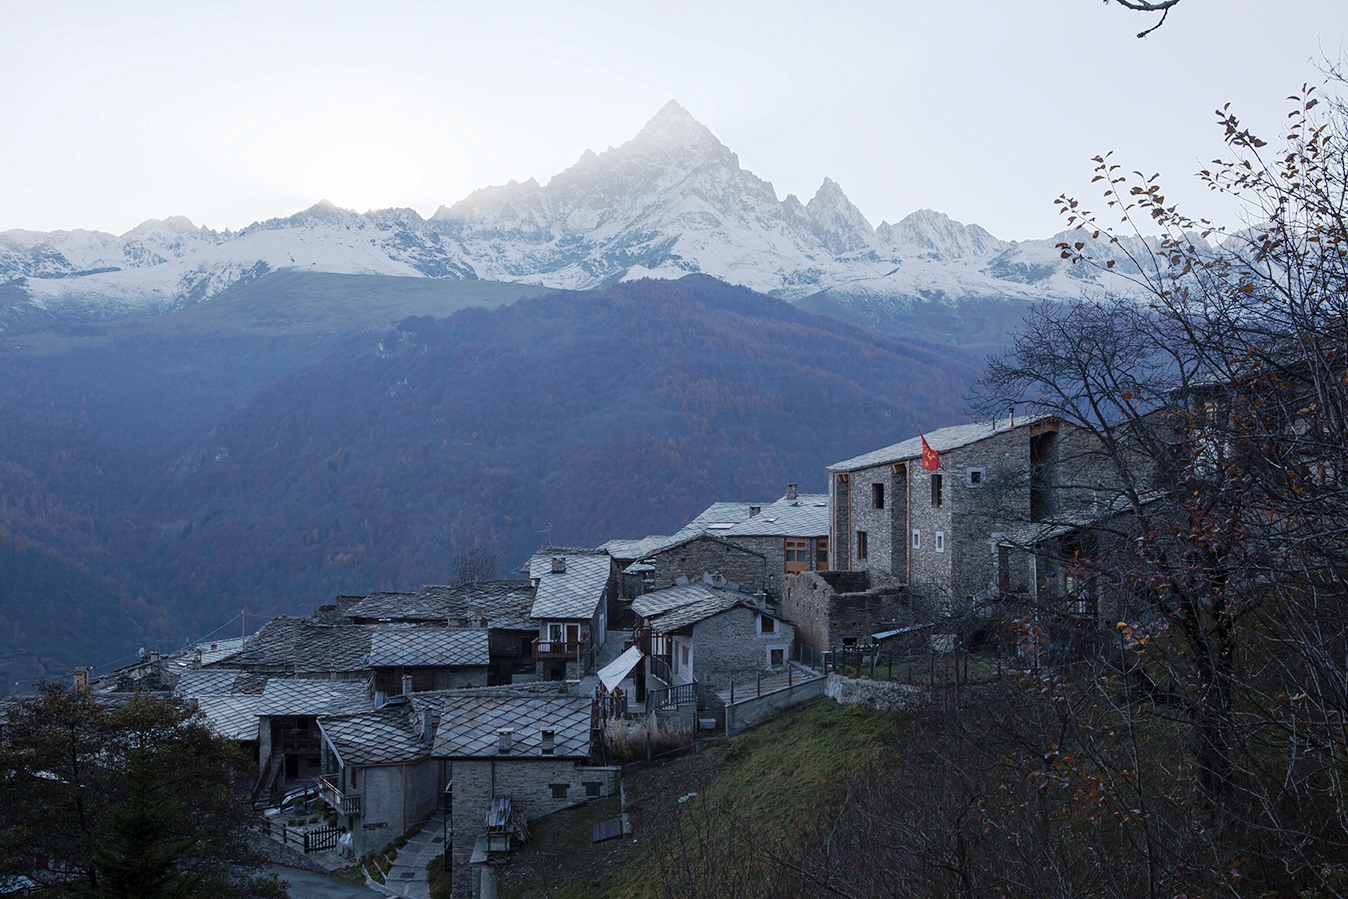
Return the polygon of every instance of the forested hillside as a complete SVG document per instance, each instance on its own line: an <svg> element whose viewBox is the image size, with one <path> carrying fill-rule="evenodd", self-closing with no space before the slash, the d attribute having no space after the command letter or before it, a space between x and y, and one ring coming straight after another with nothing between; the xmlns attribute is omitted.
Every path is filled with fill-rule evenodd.
<svg viewBox="0 0 1348 899"><path fill-rule="evenodd" d="M406 588L447 579L452 558L479 544L513 567L542 542L582 544L672 530L715 499L775 498L788 482L823 490L823 466L835 460L964 417L964 399L977 375L976 361L946 348L885 338L703 276L621 284L600 291L556 294L507 304L486 285L463 286L481 299L401 298L380 279L329 279L323 290L306 292L298 275L247 289L192 310L74 335L35 335L0 358L6 388L0 413L6 449L0 533L25 548L31 573L0 593L6 653L49 655L57 662L101 661L144 644L177 645L247 609L250 616L307 610L339 593ZM389 327L362 309L352 283L366 285L382 313L424 311ZM77 642L90 626L98 633L97 649ZM39 582L51 603L33 603Z"/></svg>

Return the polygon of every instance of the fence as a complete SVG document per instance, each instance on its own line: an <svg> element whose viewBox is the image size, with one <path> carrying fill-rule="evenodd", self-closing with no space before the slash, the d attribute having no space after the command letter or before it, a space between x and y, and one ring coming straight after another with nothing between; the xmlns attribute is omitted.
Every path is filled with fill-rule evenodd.
<svg viewBox="0 0 1348 899"><path fill-rule="evenodd" d="M293 844L307 853L329 850L336 846L341 833L341 828L337 827L316 828L308 831L289 827L281 823L263 819L257 828L265 835L277 839L285 845Z"/></svg>
<svg viewBox="0 0 1348 899"><path fill-rule="evenodd" d="M925 687L960 686L997 681L1003 676L1003 661L1000 655L990 655L957 648L947 652L928 651L923 653L906 652L899 648L857 646L836 648L824 658L823 671Z"/></svg>

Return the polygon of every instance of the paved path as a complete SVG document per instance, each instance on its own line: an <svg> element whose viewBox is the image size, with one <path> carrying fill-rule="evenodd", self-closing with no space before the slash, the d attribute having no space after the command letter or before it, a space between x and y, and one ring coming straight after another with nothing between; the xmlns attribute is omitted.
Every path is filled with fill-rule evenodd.
<svg viewBox="0 0 1348 899"><path fill-rule="evenodd" d="M283 880L289 882L289 894L292 899L381 899L384 895L362 886L356 886L338 881L319 873L295 868L277 866L270 869Z"/></svg>
<svg viewBox="0 0 1348 899"><path fill-rule="evenodd" d="M442 816L433 815L421 832L402 848L386 876L386 888L395 895L409 897L413 899L429 899L429 886L426 874L427 865L437 856L443 852L443 833Z"/></svg>
<svg viewBox="0 0 1348 899"><path fill-rule="evenodd" d="M754 676L748 676L736 680L733 691L734 699L736 703L751 699L822 677L820 673L795 662L790 662L790 675L786 670ZM728 704L733 692L728 689L717 693L722 701Z"/></svg>

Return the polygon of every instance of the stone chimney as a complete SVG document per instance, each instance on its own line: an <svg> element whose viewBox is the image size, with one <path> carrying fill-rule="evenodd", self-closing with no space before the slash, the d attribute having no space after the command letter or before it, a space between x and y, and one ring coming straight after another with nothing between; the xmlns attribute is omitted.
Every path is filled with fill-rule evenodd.
<svg viewBox="0 0 1348 899"><path fill-rule="evenodd" d="M412 678L409 674L402 677L402 695L409 696L413 693Z"/></svg>
<svg viewBox="0 0 1348 899"><path fill-rule="evenodd" d="M551 565L551 572L555 574L566 573L566 557L561 555L552 556Z"/></svg>
<svg viewBox="0 0 1348 899"><path fill-rule="evenodd" d="M424 744L432 742L434 734L434 718L432 709L428 708L423 708L421 715L421 740Z"/></svg>
<svg viewBox="0 0 1348 899"><path fill-rule="evenodd" d="M796 484L788 484L787 486L786 499L790 501L798 499L798 490Z"/></svg>
<svg viewBox="0 0 1348 899"><path fill-rule="evenodd" d="M502 728L497 731L498 735L498 753L502 755L508 755L512 752L513 746L513 728Z"/></svg>
<svg viewBox="0 0 1348 899"><path fill-rule="evenodd" d="M551 730L541 730L541 753L545 755L552 755L555 751L555 731Z"/></svg>
<svg viewBox="0 0 1348 899"><path fill-rule="evenodd" d="M90 681L89 678L89 669L86 667L76 667L73 673L73 688L76 690L88 690Z"/></svg>

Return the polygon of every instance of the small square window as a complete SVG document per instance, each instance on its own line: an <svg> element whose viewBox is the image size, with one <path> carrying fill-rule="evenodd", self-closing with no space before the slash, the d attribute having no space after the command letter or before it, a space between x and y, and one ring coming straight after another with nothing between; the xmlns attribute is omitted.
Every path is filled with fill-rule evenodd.
<svg viewBox="0 0 1348 899"><path fill-rule="evenodd" d="M759 615L760 633L767 634L775 633L775 619L765 615Z"/></svg>
<svg viewBox="0 0 1348 899"><path fill-rule="evenodd" d="M566 799L569 784L563 783L554 783L549 785L553 799Z"/></svg>
<svg viewBox="0 0 1348 899"><path fill-rule="evenodd" d="M983 486L985 477L985 469L980 467L966 469L966 486L974 488Z"/></svg>
<svg viewBox="0 0 1348 899"><path fill-rule="evenodd" d="M882 483L872 483L872 497L874 509L884 509L885 505L885 485Z"/></svg>
<svg viewBox="0 0 1348 899"><path fill-rule="evenodd" d="M945 536L944 532L937 531L935 534L935 551L942 554L945 550Z"/></svg>
<svg viewBox="0 0 1348 899"><path fill-rule="evenodd" d="M784 665L784 649L780 648L772 648L769 652L769 663L772 668L780 667Z"/></svg>
<svg viewBox="0 0 1348 899"><path fill-rule="evenodd" d="M583 783L585 790L586 797L592 799L601 797L602 789L602 782L589 781Z"/></svg>
<svg viewBox="0 0 1348 899"><path fill-rule="evenodd" d="M911 545L913 549L921 549L921 534L919 530L913 530L911 536Z"/></svg>

